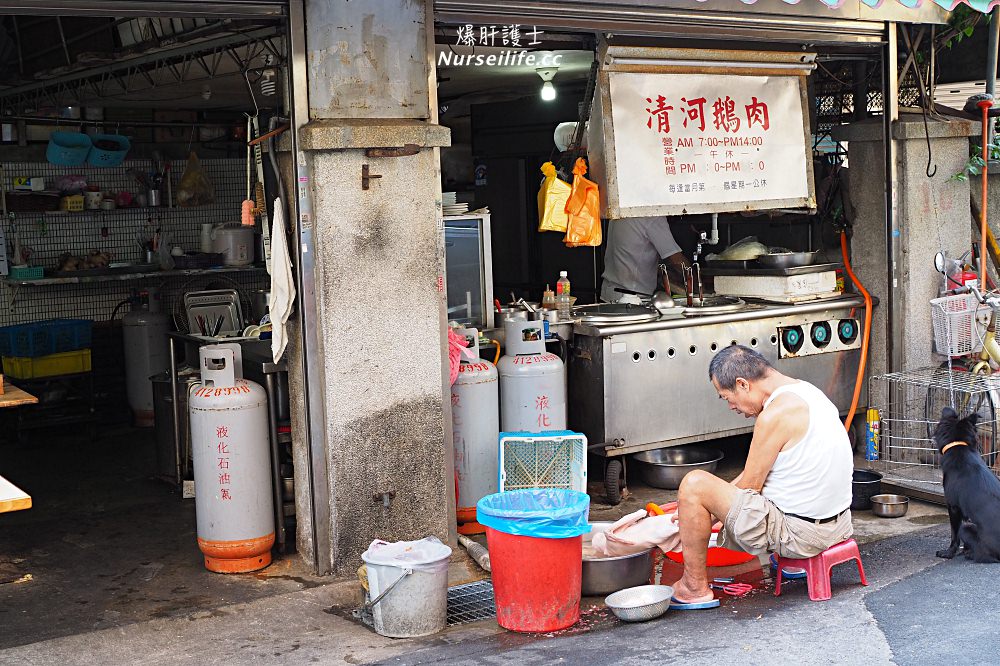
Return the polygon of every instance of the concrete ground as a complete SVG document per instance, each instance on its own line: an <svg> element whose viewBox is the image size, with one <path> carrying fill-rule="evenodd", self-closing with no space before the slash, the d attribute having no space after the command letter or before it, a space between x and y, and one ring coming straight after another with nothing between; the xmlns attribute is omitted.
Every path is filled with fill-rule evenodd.
<svg viewBox="0 0 1000 666"><path fill-rule="evenodd" d="M931 664L960 659L974 663L993 662L1000 639L993 636L1000 592L982 582L1000 572L995 566L934 559L933 552L948 541L944 508L913 501L906 517L889 521L856 511L855 526L871 587L862 588L850 564L835 569L833 601L809 603L803 581L790 582L781 597L774 597L770 570L756 561L716 573L754 584L758 591L743 599L724 598L721 609L687 613L673 611L653 622L634 626L617 621L598 598L582 600L582 622L568 630L544 636L511 634L489 620L451 628L432 637L407 640L384 639L354 619L351 612L361 603L361 589L355 578L336 581L311 576L295 555L283 558L260 574L221 576L204 571L195 545L193 502L181 500L171 488L142 474L151 446L132 430L106 439L101 456L55 440L21 450L0 447L0 469L35 489L35 509L0 518L0 663L63 664L91 663L218 664L257 662L297 664L554 662L612 664L679 659L693 663L786 663L793 660L809 663ZM652 501L670 502L675 492L649 488L630 477L631 496L614 508L604 503L595 482L590 520L612 520ZM458 550L453 558L449 584L471 581L484 575ZM746 441L722 442L728 458L717 472L727 479L738 473ZM660 581L668 584L680 575L679 566L667 562Z"/></svg>

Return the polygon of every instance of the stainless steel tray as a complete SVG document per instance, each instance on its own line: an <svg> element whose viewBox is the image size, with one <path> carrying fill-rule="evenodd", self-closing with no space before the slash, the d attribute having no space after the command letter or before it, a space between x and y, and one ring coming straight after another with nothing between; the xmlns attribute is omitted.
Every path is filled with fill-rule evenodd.
<svg viewBox="0 0 1000 666"><path fill-rule="evenodd" d="M188 292L184 296L185 309L188 322L189 332L196 335L202 333L196 320L200 316L210 326L214 326L220 317L224 320L218 334L242 332L244 325L239 294L235 289ZM211 335L214 331L208 330L207 334Z"/></svg>
<svg viewBox="0 0 1000 666"><path fill-rule="evenodd" d="M747 268L717 266L718 262L704 264L702 268L702 275L725 276L791 276L824 272L843 268L843 263L826 263L787 268L764 268L753 262L748 262Z"/></svg>

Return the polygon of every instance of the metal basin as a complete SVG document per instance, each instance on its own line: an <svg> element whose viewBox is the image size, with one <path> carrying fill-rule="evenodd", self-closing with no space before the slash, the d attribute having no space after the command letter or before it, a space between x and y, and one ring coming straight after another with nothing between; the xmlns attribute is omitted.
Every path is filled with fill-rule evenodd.
<svg viewBox="0 0 1000 666"><path fill-rule="evenodd" d="M612 526L613 522L591 522L591 533L583 535L583 546L585 550L582 566L582 596L604 596L626 588L647 584L650 578L654 560L654 553L653 549L637 554L603 558L587 557L586 550L591 543L593 533L606 531Z"/></svg>
<svg viewBox="0 0 1000 666"><path fill-rule="evenodd" d="M667 489L677 489L685 475L692 470L700 469L710 472L714 471L718 463L724 456L721 451L701 446L680 446L653 450L635 454L631 457L637 462L642 479L650 486Z"/></svg>
<svg viewBox="0 0 1000 666"><path fill-rule="evenodd" d="M744 308L747 304L741 298L733 296L710 295L705 297L700 303L697 297L693 300L695 305L688 307L686 297L680 296L674 298L675 304L682 308L683 315L688 316L719 314L730 312L738 311Z"/></svg>
<svg viewBox="0 0 1000 666"><path fill-rule="evenodd" d="M620 620L631 622L638 622L652 620L664 614L669 608L671 598L673 594L673 587L663 585L643 585L622 590L607 597L605 603Z"/></svg>
<svg viewBox="0 0 1000 666"><path fill-rule="evenodd" d="M905 515L908 509L908 497L902 495L890 494L880 494L872 496L870 500L873 514L880 517L893 518L901 517Z"/></svg>

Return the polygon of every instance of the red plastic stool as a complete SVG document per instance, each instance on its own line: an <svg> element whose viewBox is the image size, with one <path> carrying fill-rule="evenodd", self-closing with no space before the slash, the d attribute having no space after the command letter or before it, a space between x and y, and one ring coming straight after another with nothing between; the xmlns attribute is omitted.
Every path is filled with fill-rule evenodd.
<svg viewBox="0 0 1000 666"><path fill-rule="evenodd" d="M854 539L849 539L827 549L818 555L807 559L800 559L777 556L778 565L775 592L776 596L780 595L782 580L782 569L786 566L804 568L807 572L807 581L809 597L814 601L829 600L832 596L830 577L832 566L853 560L857 562L858 571L863 585L868 585L861 561L858 545Z"/></svg>

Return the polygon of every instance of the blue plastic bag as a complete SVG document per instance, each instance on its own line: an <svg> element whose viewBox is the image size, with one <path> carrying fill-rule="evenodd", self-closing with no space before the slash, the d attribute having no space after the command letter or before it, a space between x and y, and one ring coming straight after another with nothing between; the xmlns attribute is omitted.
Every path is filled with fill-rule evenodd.
<svg viewBox="0 0 1000 666"><path fill-rule="evenodd" d="M523 489L494 494L482 498L477 504L477 521L483 525L504 533L520 536L557 539L579 536L591 532L588 520L590 498L586 493L565 489Z"/></svg>

